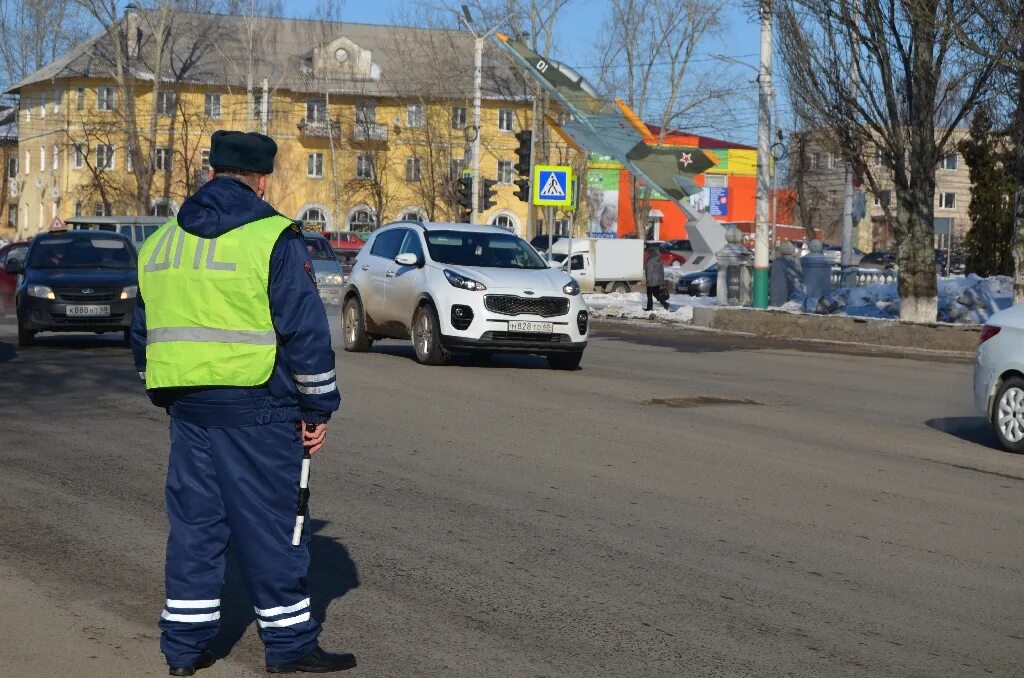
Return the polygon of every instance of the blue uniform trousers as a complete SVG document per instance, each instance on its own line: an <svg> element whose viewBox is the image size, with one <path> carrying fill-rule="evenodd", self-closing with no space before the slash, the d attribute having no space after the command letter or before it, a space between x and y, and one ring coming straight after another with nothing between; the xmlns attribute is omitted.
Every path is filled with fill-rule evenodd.
<svg viewBox="0 0 1024 678"><path fill-rule="evenodd" d="M170 527L166 556L166 604L160 620L162 650L170 666L192 665L218 632L220 613L220 593L224 579L226 550L230 540L255 609L260 635L265 645L267 664L283 664L308 654L315 648L321 625L312 616L305 580L309 562L309 519L298 548L291 544L297 506L303 449L298 423L290 422L226 428L205 427L172 417L170 427L171 447L166 489L166 503Z"/></svg>

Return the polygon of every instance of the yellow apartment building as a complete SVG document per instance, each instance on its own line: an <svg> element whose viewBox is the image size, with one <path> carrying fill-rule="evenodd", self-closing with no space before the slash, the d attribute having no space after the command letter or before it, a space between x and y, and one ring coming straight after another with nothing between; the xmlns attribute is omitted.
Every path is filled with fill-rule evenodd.
<svg viewBox="0 0 1024 678"><path fill-rule="evenodd" d="M10 88L19 97L17 171L9 180L17 196L17 236L26 237L74 215L125 214L171 215L208 178L209 135L218 128L266 132L278 142L279 151L267 198L282 214L330 230L367 230L397 218L417 218L438 221L458 219L452 180L469 168L473 126L473 41L466 32L262 17L195 14L163 15L129 6L121 22ZM481 223L500 225L526 236L527 206L513 196L515 132L530 126L531 100L525 83L499 54L489 48L484 51L481 124L481 177L498 180L496 205L485 212Z"/></svg>

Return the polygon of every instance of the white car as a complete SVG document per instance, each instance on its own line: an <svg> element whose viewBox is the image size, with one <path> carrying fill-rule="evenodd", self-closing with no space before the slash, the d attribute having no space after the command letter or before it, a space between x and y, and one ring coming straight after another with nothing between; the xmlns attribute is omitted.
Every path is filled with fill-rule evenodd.
<svg viewBox="0 0 1024 678"><path fill-rule="evenodd" d="M345 351L360 352L369 350L374 340L383 338L412 339L418 362L431 365L445 364L453 351L527 353L544 355L553 369L575 370L579 365L588 340L589 314L578 284L566 272L552 269L527 242L504 229L464 224L397 222L382 227L372 235L355 260L343 303L342 318Z"/></svg>
<svg viewBox="0 0 1024 678"><path fill-rule="evenodd" d="M999 441L1007 450L1018 453L1024 452L1024 303L996 313L990 317L982 330L975 363L973 389L976 408L991 422Z"/></svg>

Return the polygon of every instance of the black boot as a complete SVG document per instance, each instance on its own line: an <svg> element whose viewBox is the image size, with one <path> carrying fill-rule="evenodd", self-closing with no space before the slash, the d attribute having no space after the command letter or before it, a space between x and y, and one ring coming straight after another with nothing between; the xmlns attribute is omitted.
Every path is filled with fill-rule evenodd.
<svg viewBox="0 0 1024 678"><path fill-rule="evenodd" d="M169 676L193 676L197 670L208 668L214 664L216 660L214 656L209 652L203 652L194 663L188 666L180 667L169 667Z"/></svg>
<svg viewBox="0 0 1024 678"><path fill-rule="evenodd" d="M356 657L350 653L329 653L318 647L306 656L288 663L279 665L267 665L266 669L268 673L295 673L299 672L316 673L327 673L341 671L356 667Z"/></svg>

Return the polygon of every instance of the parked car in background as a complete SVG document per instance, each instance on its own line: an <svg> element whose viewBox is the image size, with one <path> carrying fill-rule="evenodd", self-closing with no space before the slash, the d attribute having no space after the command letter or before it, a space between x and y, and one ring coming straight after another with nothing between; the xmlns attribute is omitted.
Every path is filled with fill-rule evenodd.
<svg viewBox="0 0 1024 678"><path fill-rule="evenodd" d="M357 251L362 248L365 242L359 235L353 232L336 232L326 231L321 235L326 238L334 250L340 250Z"/></svg>
<svg viewBox="0 0 1024 678"><path fill-rule="evenodd" d="M17 282L17 274L8 273L3 270L8 261L24 261L30 241L20 241L3 245L0 249L0 317L15 311L15 293Z"/></svg>
<svg viewBox="0 0 1024 678"><path fill-rule="evenodd" d="M320 296L325 305L341 305L343 287L345 282L341 263L326 238L319 234L306 231L303 235L313 268Z"/></svg>
<svg viewBox="0 0 1024 678"><path fill-rule="evenodd" d="M833 245L826 245L823 251L823 254L830 259L833 263L837 265L841 263L842 247ZM852 254L851 265L859 265L865 254L865 253L856 248L852 248Z"/></svg>
<svg viewBox="0 0 1024 678"><path fill-rule="evenodd" d="M665 241L660 244L660 247L663 252L674 252L688 257L693 251L690 241L686 239L682 239L680 240L671 240Z"/></svg>
<svg viewBox="0 0 1024 678"><path fill-rule="evenodd" d="M534 237L529 243L534 249L542 253L546 253L548 249L549 243L548 235L542 234ZM551 243L557 243L562 237L555 234L552 238Z"/></svg>
<svg viewBox="0 0 1024 678"><path fill-rule="evenodd" d="M679 253L662 249L659 254L661 261L664 266L669 266L673 268L679 268L687 262L687 257Z"/></svg>
<svg viewBox="0 0 1024 678"><path fill-rule="evenodd" d="M693 272L682 275L676 282L676 293L691 296L715 296L717 293L717 283L718 273L717 264L705 270L697 272Z"/></svg>
<svg viewBox="0 0 1024 678"><path fill-rule="evenodd" d="M860 260L858 265L863 268L871 268L888 270L892 270L897 267L895 255L887 251L876 251L864 255Z"/></svg>
<svg viewBox="0 0 1024 678"><path fill-rule="evenodd" d="M122 332L125 345L129 343L129 331L138 291L136 251L127 237L118 233L85 230L81 231L51 231L36 235L29 246L25 260L7 259L5 273L22 275L16 291L16 308L19 346L32 346L38 331L72 332Z"/></svg>
<svg viewBox="0 0 1024 678"><path fill-rule="evenodd" d="M1024 376L1024 304L1019 304L993 314L982 329L976 355L973 380L973 394L976 409L989 421L1001 445L1011 452L1024 453Z"/></svg>

